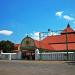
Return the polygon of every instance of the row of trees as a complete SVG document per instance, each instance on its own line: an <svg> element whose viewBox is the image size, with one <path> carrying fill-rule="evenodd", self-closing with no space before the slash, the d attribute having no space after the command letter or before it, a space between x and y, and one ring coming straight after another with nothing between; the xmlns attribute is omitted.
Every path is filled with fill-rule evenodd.
<svg viewBox="0 0 75 75"><path fill-rule="evenodd" d="M14 48L14 43L11 43L13 42L6 40L8 41L3 40L1 41L0 42L0 52L1 50L5 53L13 52L13 51L15 47Z"/></svg>

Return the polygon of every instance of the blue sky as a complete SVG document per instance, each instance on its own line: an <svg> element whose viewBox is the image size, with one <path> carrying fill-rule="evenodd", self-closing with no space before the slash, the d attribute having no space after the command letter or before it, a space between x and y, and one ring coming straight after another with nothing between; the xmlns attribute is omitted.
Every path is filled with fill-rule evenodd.
<svg viewBox="0 0 75 75"><path fill-rule="evenodd" d="M9 40L15 43L20 43L25 36L26 38L26 34L28 34L33 37L38 36L38 32L47 31L48 29L55 30L59 30L63 29L67 26L68 22L69 22L72 28L75 29L75 0L0 0L0 40Z"/></svg>

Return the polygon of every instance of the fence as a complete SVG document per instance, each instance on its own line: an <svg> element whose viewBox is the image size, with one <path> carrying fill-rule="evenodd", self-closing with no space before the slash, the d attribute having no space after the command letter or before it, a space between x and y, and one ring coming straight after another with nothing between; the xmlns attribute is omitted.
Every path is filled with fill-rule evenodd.
<svg viewBox="0 0 75 75"><path fill-rule="evenodd" d="M17 53L2 53L1 51L0 58L2 60L17 60L21 59L21 52L20 51Z"/></svg>
<svg viewBox="0 0 75 75"><path fill-rule="evenodd" d="M48 52L39 53L39 51L37 50L35 50L35 60L45 60L58 61L63 61L67 60L67 52L50 52L46 53ZM18 60L19 59L20 61L21 57L21 52L19 52L15 54L11 54L11 59L9 55L10 54L0 54L0 59L9 60L16 60L14 59ZM68 52L68 61L75 61L75 52Z"/></svg>
<svg viewBox="0 0 75 75"><path fill-rule="evenodd" d="M75 52L68 52L68 60L67 57L67 53L65 52L52 52L48 53L50 52L46 53L41 53L37 52L39 53L35 52L35 60L46 60L59 61L63 61L67 60L70 61L74 61L75 59Z"/></svg>

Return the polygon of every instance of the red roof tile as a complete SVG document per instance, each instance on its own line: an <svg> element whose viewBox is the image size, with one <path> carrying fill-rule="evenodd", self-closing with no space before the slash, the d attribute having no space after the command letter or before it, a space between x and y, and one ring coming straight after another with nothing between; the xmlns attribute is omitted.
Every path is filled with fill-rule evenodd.
<svg viewBox="0 0 75 75"><path fill-rule="evenodd" d="M65 35L60 36L62 35L58 36L49 36L45 38L45 39L40 42L40 41L35 40L35 44L37 48L39 48L46 49L50 51L50 50L53 51L51 50L56 51L61 51L66 50L66 39ZM69 41L68 46L68 50L75 50L75 35L73 34L69 34L68 37L68 43Z"/></svg>
<svg viewBox="0 0 75 75"><path fill-rule="evenodd" d="M51 48L52 46L53 50L55 50L59 51L62 50L66 50L66 35L57 35L55 36L48 36L44 39L41 41L44 43L46 43L50 45ZM75 34L68 34L68 49L71 50L75 50Z"/></svg>
<svg viewBox="0 0 75 75"><path fill-rule="evenodd" d="M67 32L68 33L75 32L70 26L68 23L67 28L64 29L61 33L61 34L65 34Z"/></svg>
<svg viewBox="0 0 75 75"><path fill-rule="evenodd" d="M37 48L39 48L49 50L53 50L53 49L48 43L44 43L41 41L39 41L35 40L35 44Z"/></svg>
<svg viewBox="0 0 75 75"><path fill-rule="evenodd" d="M41 41L48 43L66 43L66 35L56 35L54 36L48 36L44 39ZM68 42L75 42L75 34L69 34L67 35L68 39Z"/></svg>
<svg viewBox="0 0 75 75"><path fill-rule="evenodd" d="M51 45L54 49L56 51L64 51L62 50L66 51L67 49L67 48L66 44L51 44ZM75 52L75 43L69 43L68 46L68 50L74 50Z"/></svg>

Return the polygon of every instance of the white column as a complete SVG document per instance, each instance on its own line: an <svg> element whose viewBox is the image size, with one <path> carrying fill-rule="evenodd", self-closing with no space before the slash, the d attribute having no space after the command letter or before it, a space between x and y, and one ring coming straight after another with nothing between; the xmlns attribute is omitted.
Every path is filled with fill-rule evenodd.
<svg viewBox="0 0 75 75"><path fill-rule="evenodd" d="M38 60L39 58L39 50L37 48L35 51L35 60Z"/></svg>
<svg viewBox="0 0 75 75"><path fill-rule="evenodd" d="M9 60L11 60L11 54L9 54Z"/></svg>

